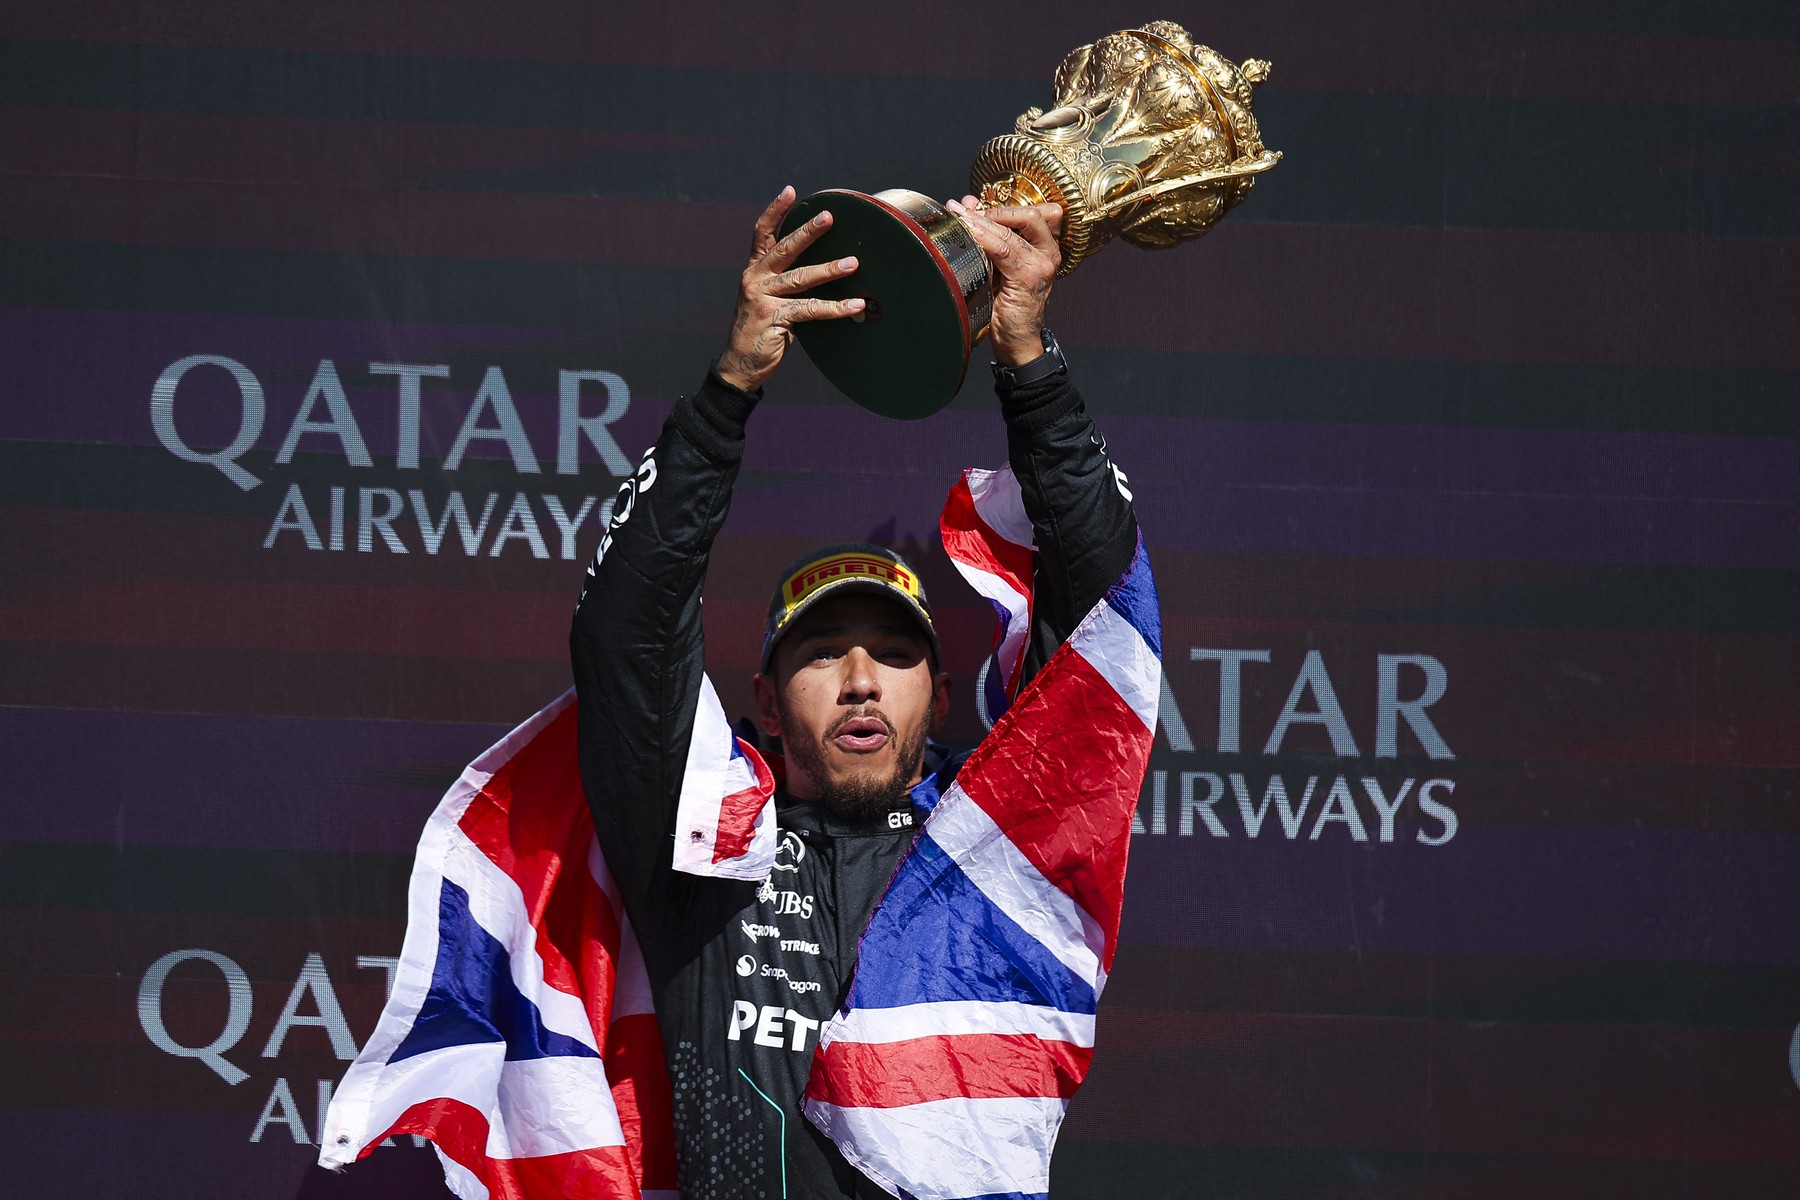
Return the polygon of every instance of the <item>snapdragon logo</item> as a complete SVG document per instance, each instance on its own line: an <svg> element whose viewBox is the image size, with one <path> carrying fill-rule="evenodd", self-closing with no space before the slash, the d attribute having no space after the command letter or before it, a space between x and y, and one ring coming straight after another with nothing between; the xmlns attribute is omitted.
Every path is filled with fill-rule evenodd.
<svg viewBox="0 0 1800 1200"><path fill-rule="evenodd" d="M342 483L289 480L273 508L262 548L294 544L314 551L499 557L509 550L574 561L577 530L588 521L605 526L617 501L590 495L574 500L542 489L475 493L456 488L379 486L357 480L355 472L377 469L363 430L374 414L353 408L343 371L329 358L319 360L270 466L251 452L281 409L249 365L226 356L194 353L168 364L151 389L150 419L157 441L176 459L212 469L246 493L280 479L300 451L332 453L342 459ZM452 385L430 391L431 402L466 405L457 434L441 462L441 476L453 479L476 447L491 444L521 477L543 477L548 460L557 476L578 476L584 443L615 478L631 477L632 467L609 428L630 410L630 389L619 374L602 370L559 370L557 381L558 407L553 460L533 445L521 420L511 387L500 366L488 365L471 393L458 391L449 365L369 362L362 374L351 372L351 385L390 387L396 439L395 473L422 471L421 434L427 380L443 380ZM182 413L189 422L220 418L221 384L233 432L223 446L197 445L182 433Z"/></svg>

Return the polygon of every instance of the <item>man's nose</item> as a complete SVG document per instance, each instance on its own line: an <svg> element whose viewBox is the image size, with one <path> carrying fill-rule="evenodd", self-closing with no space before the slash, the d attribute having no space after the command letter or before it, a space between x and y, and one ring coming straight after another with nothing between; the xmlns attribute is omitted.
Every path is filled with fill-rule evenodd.
<svg viewBox="0 0 1800 1200"><path fill-rule="evenodd" d="M865 648L856 645L845 655L843 676L840 689L840 702L853 704L880 700L880 685L875 661Z"/></svg>

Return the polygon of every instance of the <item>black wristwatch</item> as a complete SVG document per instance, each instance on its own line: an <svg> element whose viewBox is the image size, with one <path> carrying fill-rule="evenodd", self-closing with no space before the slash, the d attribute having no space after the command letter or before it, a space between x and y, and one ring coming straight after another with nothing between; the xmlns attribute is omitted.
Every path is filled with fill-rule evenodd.
<svg viewBox="0 0 1800 1200"><path fill-rule="evenodd" d="M1067 373L1067 365L1062 352L1051 330L1045 326L1040 332L1045 353L1033 360L1016 368L1005 367L997 362L991 363L997 385L1012 388L1040 381L1059 373Z"/></svg>

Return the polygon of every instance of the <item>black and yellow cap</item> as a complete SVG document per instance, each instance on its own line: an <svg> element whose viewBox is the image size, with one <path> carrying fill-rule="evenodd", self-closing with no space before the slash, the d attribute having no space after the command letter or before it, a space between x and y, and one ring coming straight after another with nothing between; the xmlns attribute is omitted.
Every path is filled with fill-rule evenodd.
<svg viewBox="0 0 1800 1200"><path fill-rule="evenodd" d="M840 542L816 549L799 558L784 571L769 605L761 656L761 670L768 672L777 642L801 615L827 597L858 593L878 594L894 599L916 620L929 642L934 663L939 658L940 647L921 578L912 566L888 549L868 542Z"/></svg>

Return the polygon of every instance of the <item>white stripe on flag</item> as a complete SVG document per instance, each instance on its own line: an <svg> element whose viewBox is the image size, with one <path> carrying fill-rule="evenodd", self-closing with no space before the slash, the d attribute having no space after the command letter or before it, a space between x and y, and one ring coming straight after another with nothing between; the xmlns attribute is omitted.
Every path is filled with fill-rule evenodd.
<svg viewBox="0 0 1800 1200"><path fill-rule="evenodd" d="M1069 895L1049 882L1006 836L987 813L964 792L960 783L954 783L932 812L925 831L958 864L969 879L994 904L1082 980L1093 985L1100 981L1104 934L1098 924Z"/></svg>
<svg viewBox="0 0 1800 1200"><path fill-rule="evenodd" d="M1014 617L1024 614L1029 602L1029 596L1022 592L1004 577L988 571L965 560L959 559L953 561L966 581L981 596L1002 603Z"/></svg>
<svg viewBox="0 0 1800 1200"><path fill-rule="evenodd" d="M620 950L615 963L615 991L610 1015L613 1020L628 1016L654 1013L654 998L639 944L625 914L621 911L617 914L621 931Z"/></svg>
<svg viewBox="0 0 1800 1200"><path fill-rule="evenodd" d="M595 1102L601 1093L611 1094L600 1060L557 1055L553 1057L504 1062L499 1079L497 1112L489 1114L490 1128L487 1150L489 1157L530 1158L626 1144L614 1106Z"/></svg>
<svg viewBox="0 0 1800 1200"><path fill-rule="evenodd" d="M498 1158L527 1157L624 1144L624 1135L613 1105L595 1102L598 1096L611 1094L598 1058L559 1057L512 1062L505 1061L506 1044L497 1041L442 1047L386 1065L369 1112L371 1136L390 1127L410 1106L442 1099L457 1100L477 1110L489 1124L486 1154ZM505 1116L493 1110L497 1094Z"/></svg>
<svg viewBox="0 0 1800 1200"><path fill-rule="evenodd" d="M1107 603L1101 602L1070 638L1071 645L1094 669L1102 675L1145 725L1154 733L1161 690L1161 663L1144 639L1130 623Z"/></svg>
<svg viewBox="0 0 1800 1200"><path fill-rule="evenodd" d="M948 1200L997 1193L1047 1193L1051 1148L1067 1103L1059 1098L949 1098L896 1108L840 1108L815 1101L806 1102L807 1115L833 1139L857 1165L880 1181L900 1179L915 1200Z"/></svg>
<svg viewBox="0 0 1800 1200"><path fill-rule="evenodd" d="M477 923L506 949L512 981L521 994L539 1008L545 1028L576 1040L598 1051L592 1024L581 998L548 985L536 935L517 883L458 830L445 863L444 877L468 892L470 912Z"/></svg>
<svg viewBox="0 0 1800 1200"><path fill-rule="evenodd" d="M596 839L590 843L587 856L587 864L591 875L609 903L610 909L616 913L622 910L623 901L618 891L617 886L605 862Z"/></svg>
<svg viewBox="0 0 1800 1200"><path fill-rule="evenodd" d="M773 866L776 838L772 795L756 819L750 847L743 856L714 862L722 798L756 786L756 771L747 760L733 756L734 735L709 676L702 677L677 810L673 865L685 873L758 882L768 876Z"/></svg>
<svg viewBox="0 0 1800 1200"><path fill-rule="evenodd" d="M323 1167L339 1169L354 1161L361 1150L392 1123L399 1110L377 1124L376 1106L384 1093L388 1058L407 1036L431 986L439 944L438 915L443 878L442 869L452 841L467 842L456 826L476 792L491 776L491 770L478 772L468 767L430 816L423 831L409 883L407 925L393 986L371 1037L348 1068L329 1105L319 1162ZM567 694L525 723L530 726L566 700ZM515 738L517 729L481 757L484 761Z"/></svg>
<svg viewBox="0 0 1800 1200"><path fill-rule="evenodd" d="M590 843L587 860L590 872L603 893L602 902L606 903L620 930L619 951L615 958L615 988L610 1015L611 1019L654 1011L653 997L641 952L620 898L596 840Z"/></svg>
<svg viewBox="0 0 1800 1200"><path fill-rule="evenodd" d="M1022 493L1010 465L996 470L971 469L965 472L975 509L982 519L996 534L1009 541L1028 548L1035 548L1034 530L1023 503Z"/></svg>
<svg viewBox="0 0 1800 1200"><path fill-rule="evenodd" d="M954 561L966 581L978 594L1003 606L1008 614L1003 624L1001 641L993 653L998 656L1002 669L1010 674L1019 661L1029 628L1027 619L1030 597L1019 591L1007 580L962 560Z"/></svg>
<svg viewBox="0 0 1800 1200"><path fill-rule="evenodd" d="M1083 1047L1094 1046L1095 1016L1012 1001L942 1001L878 1009L854 1009L829 1021L821 1046L837 1041L867 1044L888 1043L927 1037L972 1034L1026 1034Z"/></svg>
<svg viewBox="0 0 1800 1200"><path fill-rule="evenodd" d="M450 1191L461 1200L490 1200L490 1192L478 1177L445 1154L443 1150L434 1144L432 1148L436 1152L445 1174L445 1182Z"/></svg>

